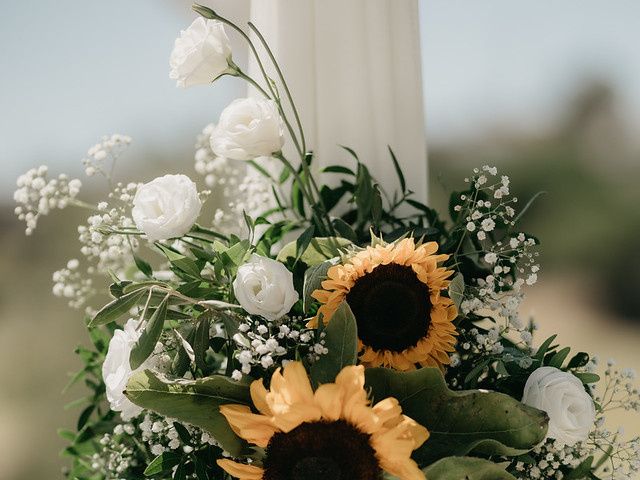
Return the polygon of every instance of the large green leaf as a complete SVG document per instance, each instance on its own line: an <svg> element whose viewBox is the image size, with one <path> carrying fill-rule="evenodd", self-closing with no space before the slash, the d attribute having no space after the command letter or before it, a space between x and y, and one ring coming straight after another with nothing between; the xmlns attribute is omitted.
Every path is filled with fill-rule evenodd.
<svg viewBox="0 0 640 480"><path fill-rule="evenodd" d="M488 460L470 457L446 457L434 463L424 470L426 477L430 480L515 480L515 477L505 471L504 465L497 464Z"/></svg>
<svg viewBox="0 0 640 480"><path fill-rule="evenodd" d="M422 465L428 465L439 459L453 455L465 455L471 452L493 455L517 455L528 451L543 440L547 432L548 417L544 412L525 405L505 394L481 390L453 391L448 388L440 370L436 368L424 368L410 372L400 372L379 368L372 368L365 371L367 388L371 388L375 402L393 396L400 402L403 413L427 428L431 434L429 440L414 453L414 458Z"/></svg>
<svg viewBox="0 0 640 480"><path fill-rule="evenodd" d="M352 242L344 238L338 237L318 237L310 240L309 244L302 253L298 256L297 252L298 248L298 241L293 241L284 246L277 255L277 261L285 262L289 258L300 260L309 266L317 265L340 254L339 250L353 244Z"/></svg>
<svg viewBox="0 0 640 480"><path fill-rule="evenodd" d="M167 380L159 378L148 370L134 374L129 380L125 394L135 404L146 409L152 410L164 416L199 427L208 432L233 456L239 456L247 444L232 431L225 418L219 411L219 406L226 404L250 404L249 386L233 381L226 377L218 375L195 380Z"/></svg>
<svg viewBox="0 0 640 480"><path fill-rule="evenodd" d="M328 353L322 356L311 366L310 375L314 385L334 382L337 375L343 367L355 364L357 359L357 328L355 318L347 303L343 302L338 308L324 330L325 334L325 346L328 350Z"/></svg>
<svg viewBox="0 0 640 480"><path fill-rule="evenodd" d="M303 290L303 308L305 312L307 312L310 304L313 300L311 294L316 290L321 288L322 281L324 281L327 277L327 273L329 269L334 263L330 260L327 260L319 264L309 267L305 272Z"/></svg>

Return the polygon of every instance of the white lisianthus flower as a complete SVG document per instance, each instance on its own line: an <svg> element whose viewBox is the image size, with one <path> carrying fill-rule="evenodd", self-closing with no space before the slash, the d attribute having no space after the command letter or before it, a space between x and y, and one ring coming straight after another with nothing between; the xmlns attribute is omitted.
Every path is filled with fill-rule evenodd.
<svg viewBox="0 0 640 480"><path fill-rule="evenodd" d="M213 131L210 140L212 150L218 156L230 159L246 161L263 156L269 156L281 150L284 143L284 125L275 102L269 100L249 98L235 100L222 111L219 122Z"/></svg>
<svg viewBox="0 0 640 480"><path fill-rule="evenodd" d="M299 297L293 285L293 275L282 263L268 258L253 254L247 263L240 266L236 278L233 283L235 296L240 304L248 313L258 315L270 320L275 320L288 313Z"/></svg>
<svg viewBox="0 0 640 480"><path fill-rule="evenodd" d="M176 80L178 86L184 88L200 84L206 84L210 83L220 76L233 70L230 65L231 51L229 40L225 32L223 23L217 20L206 19L199 17L185 30L181 31L180 37L175 40L175 44L170 59L170 78Z"/></svg>
<svg viewBox="0 0 640 480"><path fill-rule="evenodd" d="M113 336L110 341L107 353L102 368L102 374L106 387L106 395L110 405L111 410L119 412L123 420L128 420L138 415L143 409L130 401L124 394L127 383L133 372L130 366L129 358L133 346L140 336L141 332L136 331L139 321L130 318L125 325L123 330L115 330ZM140 366L138 370L144 367Z"/></svg>
<svg viewBox="0 0 640 480"><path fill-rule="evenodd" d="M184 175L165 175L139 187L133 200L132 216L137 228L144 232L150 241L162 240L181 236L189 231L199 216L202 204L199 197L195 183Z"/></svg>
<svg viewBox="0 0 640 480"><path fill-rule="evenodd" d="M549 424L547 436L570 446L578 442L586 440L595 421L595 409L593 400L590 395L586 392L582 383L576 376L553 367L539 367L529 377L525 385L522 403L544 411L549 415Z"/></svg>

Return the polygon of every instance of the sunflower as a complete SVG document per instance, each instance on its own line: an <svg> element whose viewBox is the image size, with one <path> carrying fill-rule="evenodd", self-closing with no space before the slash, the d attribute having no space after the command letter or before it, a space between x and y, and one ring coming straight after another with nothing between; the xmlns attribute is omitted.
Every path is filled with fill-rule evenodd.
<svg viewBox="0 0 640 480"><path fill-rule="evenodd" d="M453 271L437 266L449 256L437 253L438 243L432 242L416 245L413 239L407 238L393 244L371 246L353 256L345 263L330 268L320 290L315 290L312 296L321 303L318 313L309 323L309 327L317 327L319 318L328 323L341 303L346 300L355 317L358 330L361 363L369 367L383 366L405 371L415 369L417 365L442 367L450 362L448 352L454 351L456 329L452 322L457 315L457 310L451 299L440 294L448 285Z"/></svg>
<svg viewBox="0 0 640 480"><path fill-rule="evenodd" d="M272 376L270 390L266 390L261 380L254 381L250 388L252 400L259 413L253 413L246 405L222 405L220 410L236 434L249 442L265 449L265 456L261 466L244 464L227 459L218 460L218 464L228 473L242 480L373 480L382 479L383 470L403 480L424 480L425 476L411 458L411 453L426 441L429 435L425 428L403 415L397 399L390 397L370 406L364 386L364 366L350 366L343 369L336 378L335 383L323 384L314 392L301 362L289 362L281 373L279 368Z"/></svg>

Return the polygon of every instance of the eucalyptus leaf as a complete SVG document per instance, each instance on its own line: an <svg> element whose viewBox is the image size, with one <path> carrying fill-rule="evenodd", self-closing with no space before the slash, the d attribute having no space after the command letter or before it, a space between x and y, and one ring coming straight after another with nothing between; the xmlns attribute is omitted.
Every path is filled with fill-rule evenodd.
<svg viewBox="0 0 640 480"><path fill-rule="evenodd" d="M430 480L517 480L514 476L505 471L505 465L501 465L488 460L470 457L446 457L434 463L423 470L426 477Z"/></svg>
<svg viewBox="0 0 640 480"><path fill-rule="evenodd" d="M134 374L129 380L125 393L130 400L140 407L154 411L163 416L172 418L182 423L187 423L201 428L209 433L233 456L239 456L247 445L232 431L224 416L219 411L220 406L226 404L239 404L250 405L249 385L235 382L228 378L220 375L202 378L197 380L172 380L161 379L148 369Z"/></svg>
<svg viewBox="0 0 640 480"><path fill-rule="evenodd" d="M141 289L124 295L115 299L106 305L100 310L97 313L89 323L88 327L93 327L110 323L118 319L128 313L131 308L137 304L145 292L145 291Z"/></svg>
<svg viewBox="0 0 640 480"><path fill-rule="evenodd" d="M358 350L357 327L355 318L347 303L343 302L338 308L324 329L325 335L325 346L328 350L328 353L323 355L311 366L310 373L312 381L315 385L334 382L337 375L345 366L356 364Z"/></svg>
<svg viewBox="0 0 640 480"><path fill-rule="evenodd" d="M488 455L517 455L527 452L544 439L547 430L548 418L544 412L525 405L505 394L481 390L453 391L448 388L440 370L436 368L424 368L410 372L400 372L379 368L365 369L367 387L371 389L375 401L394 396L400 403L403 413L427 428L430 433L430 439L414 453L414 458L421 464L429 464L447 456L460 455L476 452Z"/></svg>

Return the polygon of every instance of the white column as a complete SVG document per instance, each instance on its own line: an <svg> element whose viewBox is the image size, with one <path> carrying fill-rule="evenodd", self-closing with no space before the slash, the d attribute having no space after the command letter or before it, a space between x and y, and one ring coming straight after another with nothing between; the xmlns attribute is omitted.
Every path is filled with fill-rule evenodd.
<svg viewBox="0 0 640 480"><path fill-rule="evenodd" d="M283 70L301 115L309 149L313 150L320 165L339 163L349 165L351 161L339 145L347 145L356 151L385 189L392 192L398 185L394 169L386 146L391 145L404 169L408 185L415 193L415 199L425 201L427 197L427 159L422 89L418 0L251 0L250 19L265 36ZM258 79L257 65L252 61L249 72Z"/></svg>

